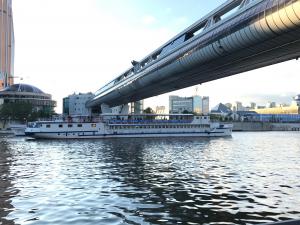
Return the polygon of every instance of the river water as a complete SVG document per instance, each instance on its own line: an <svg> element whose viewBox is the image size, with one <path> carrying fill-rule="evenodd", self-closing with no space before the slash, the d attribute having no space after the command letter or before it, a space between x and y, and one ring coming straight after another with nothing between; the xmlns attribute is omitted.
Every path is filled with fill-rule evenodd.
<svg viewBox="0 0 300 225"><path fill-rule="evenodd" d="M300 132L258 132L256 133L234 133L231 138L186 138L134 139L47 141L27 141L23 138L9 137L0 137L0 224L62 224L66 225L99 224L109 225L122 224L253 224L291 219L300 219Z"/></svg>

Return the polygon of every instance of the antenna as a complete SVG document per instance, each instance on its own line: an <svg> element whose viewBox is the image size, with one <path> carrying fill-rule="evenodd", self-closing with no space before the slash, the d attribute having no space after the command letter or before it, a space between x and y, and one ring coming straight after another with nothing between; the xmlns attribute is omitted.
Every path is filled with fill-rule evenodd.
<svg viewBox="0 0 300 225"><path fill-rule="evenodd" d="M196 84L195 89L194 96L198 96L199 94L199 86L197 85Z"/></svg>

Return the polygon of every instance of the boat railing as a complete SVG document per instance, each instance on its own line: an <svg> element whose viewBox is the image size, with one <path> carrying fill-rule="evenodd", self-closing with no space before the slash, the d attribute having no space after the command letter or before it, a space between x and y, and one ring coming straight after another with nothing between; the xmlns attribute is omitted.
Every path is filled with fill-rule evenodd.
<svg viewBox="0 0 300 225"><path fill-rule="evenodd" d="M36 121L32 122L28 122L27 125L28 126L33 123L50 123L48 122L55 123L95 123L103 121L104 120L100 117L61 117L59 118L55 118L43 119L39 119Z"/></svg>
<svg viewBox="0 0 300 225"><path fill-rule="evenodd" d="M169 123L175 124L173 123L178 124L190 123L193 121L191 120L110 120L109 119L108 124L162 124L166 123L171 124Z"/></svg>

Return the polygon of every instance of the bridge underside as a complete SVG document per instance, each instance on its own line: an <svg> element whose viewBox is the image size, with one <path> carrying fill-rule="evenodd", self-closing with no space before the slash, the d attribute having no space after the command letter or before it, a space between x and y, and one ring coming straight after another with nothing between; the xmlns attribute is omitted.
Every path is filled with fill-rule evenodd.
<svg viewBox="0 0 300 225"><path fill-rule="evenodd" d="M157 95L229 76L274 64L296 58L300 57L300 0L256 0L228 18L222 21L217 22L212 26L201 33L185 41L175 48L170 50L168 54L162 55L144 67L135 72L133 75L116 80L111 88L96 93L96 97L86 104L89 107L96 107L103 103L114 106L136 101ZM193 27L182 32L179 36L184 34L189 38L189 32L196 30ZM179 38L176 35L175 41Z"/></svg>
<svg viewBox="0 0 300 225"><path fill-rule="evenodd" d="M173 91L180 89L226 77L244 72L290 60L298 58L300 55L300 41L286 45L282 48L243 57L237 55L242 55L245 51L241 52L233 56L228 55L228 56L213 62L209 62L205 65L199 66L182 73L175 73L167 79L159 79L154 81L148 85L141 88L135 88L132 93L119 92L120 94L117 99L113 100L113 105L119 105L128 102L132 102Z"/></svg>

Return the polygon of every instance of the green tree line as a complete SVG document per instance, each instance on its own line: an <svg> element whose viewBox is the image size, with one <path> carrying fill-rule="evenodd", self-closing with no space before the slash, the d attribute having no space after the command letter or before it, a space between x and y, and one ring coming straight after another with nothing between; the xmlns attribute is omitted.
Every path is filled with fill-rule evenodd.
<svg viewBox="0 0 300 225"><path fill-rule="evenodd" d="M30 103L22 102L19 102L15 103L6 103L0 106L0 120L4 121L5 124L8 120L13 120L25 122L28 121L34 121L38 119L39 118L49 118L55 113L49 107L49 110L45 110L35 111L33 107Z"/></svg>

